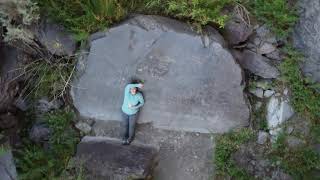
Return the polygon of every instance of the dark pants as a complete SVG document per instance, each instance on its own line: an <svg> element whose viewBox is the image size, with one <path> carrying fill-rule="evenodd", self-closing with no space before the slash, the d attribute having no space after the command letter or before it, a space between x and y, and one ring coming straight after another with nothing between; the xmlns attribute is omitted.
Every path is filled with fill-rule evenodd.
<svg viewBox="0 0 320 180"><path fill-rule="evenodd" d="M122 135L124 139L128 139L131 142L133 140L135 132L135 125L138 115L138 113L132 115L128 115L122 112L122 127L123 131Z"/></svg>

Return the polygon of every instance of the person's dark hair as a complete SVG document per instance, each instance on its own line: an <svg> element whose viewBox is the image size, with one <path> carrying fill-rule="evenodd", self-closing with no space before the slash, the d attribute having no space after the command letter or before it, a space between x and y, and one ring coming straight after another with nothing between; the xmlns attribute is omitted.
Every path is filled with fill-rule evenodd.
<svg viewBox="0 0 320 180"><path fill-rule="evenodd" d="M130 83L131 84L137 84L142 83L143 85L143 81L139 79L135 78L131 78ZM137 90L137 92L140 92L143 96L143 94L140 88L136 88Z"/></svg>
<svg viewBox="0 0 320 180"><path fill-rule="evenodd" d="M130 81L130 84L136 84L143 83L141 80L134 78L133 77Z"/></svg>

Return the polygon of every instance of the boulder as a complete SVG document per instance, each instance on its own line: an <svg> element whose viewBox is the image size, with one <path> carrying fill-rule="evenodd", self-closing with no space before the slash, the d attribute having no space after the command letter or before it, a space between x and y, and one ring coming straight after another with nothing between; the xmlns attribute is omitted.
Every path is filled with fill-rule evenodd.
<svg viewBox="0 0 320 180"><path fill-rule="evenodd" d="M90 49L88 53L80 64L77 77L73 82L71 93L74 104L82 117L108 121L121 121L121 107L123 100L123 94L124 88L131 78L141 79L146 83L143 92L146 103L140 112L139 123L152 122L154 126L158 128L209 133L210 132L225 132L233 128L247 126L249 117L249 109L243 91L243 85L242 70L228 51L220 44L221 37L216 31L212 32L208 27L201 35L196 32L187 24L164 17L138 15L106 31L93 34L90 38Z"/></svg>
<svg viewBox="0 0 320 180"><path fill-rule="evenodd" d="M269 129L273 129L287 120L294 114L294 111L292 107L290 106L288 101L280 98L280 99L274 96L272 96L268 103L267 108L267 117L266 117Z"/></svg>
<svg viewBox="0 0 320 180"><path fill-rule="evenodd" d="M299 49L305 54L305 60L302 64L302 69L305 75L309 77L316 82L320 82L320 40L319 42L320 36L320 1L310 0L299 0L298 3L300 11L299 15L300 19L296 25L294 29L293 38L294 42L294 46Z"/></svg>
<svg viewBox="0 0 320 180"><path fill-rule="evenodd" d="M86 172L85 175L88 180L99 180L110 179L114 180L137 179L146 179L152 175L152 171L156 164L157 154L158 150L155 148L141 144L135 143L130 144L132 145L122 145L120 141L115 139L103 137L93 137L85 136L77 146L76 161L80 163L84 168Z"/></svg>
<svg viewBox="0 0 320 180"><path fill-rule="evenodd" d="M279 70L270 64L269 59L258 54L252 51L246 50L241 53L239 52L235 52L239 54L237 55L236 56L239 63L242 67L243 68L258 76L265 78L275 78L279 77L280 73Z"/></svg>
<svg viewBox="0 0 320 180"><path fill-rule="evenodd" d="M10 149L3 146L0 146L1 150L0 157L0 174L1 180L16 180L18 179L17 176L16 168L14 162L12 153Z"/></svg>
<svg viewBox="0 0 320 180"><path fill-rule="evenodd" d="M61 25L55 23L48 19L44 18L39 24L39 25L35 27L34 32L35 38L51 53L60 56L69 56L74 55L76 48L76 42L74 38L71 33L68 33L66 29Z"/></svg>
<svg viewBox="0 0 320 180"><path fill-rule="evenodd" d="M223 30L224 36L228 42L228 43L232 45L236 45L240 43L245 42L252 33L253 31L250 25L243 21L243 19L236 16L233 16L225 25L224 29Z"/></svg>

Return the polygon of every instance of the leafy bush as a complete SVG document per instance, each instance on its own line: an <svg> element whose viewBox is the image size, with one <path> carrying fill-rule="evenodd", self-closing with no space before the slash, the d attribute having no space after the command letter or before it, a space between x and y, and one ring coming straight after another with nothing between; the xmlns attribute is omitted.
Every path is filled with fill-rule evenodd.
<svg viewBox="0 0 320 180"><path fill-rule="evenodd" d="M292 29L293 26L297 20L298 17L296 13L296 9L288 6L288 5L286 0L254 0L250 3L252 7L252 10L259 21L263 21L262 22L267 24L271 29L276 34L280 37L284 37L288 35L288 34Z"/></svg>
<svg viewBox="0 0 320 180"><path fill-rule="evenodd" d="M228 175L232 177L236 177L240 179L249 179L249 175L243 170L237 167L236 166L231 158L232 153L233 153L238 150L241 144L243 144L248 141L254 137L254 134L252 130L248 129L241 129L240 131L236 131L221 135L216 138L216 144L214 156L214 163L216 167L215 169L216 171L216 175L220 175L223 176Z"/></svg>
<svg viewBox="0 0 320 180"><path fill-rule="evenodd" d="M46 179L50 180L55 179L59 179L60 175L67 167L71 156L75 153L75 149L76 145L79 141L78 133L72 128L71 123L74 115L71 111L67 110L61 110L45 115L47 122L49 126L53 131L49 141L48 149L45 149L39 145L30 142L26 142L26 146L21 150L18 153L16 157L17 164L17 168L19 173L19 179L25 180L38 179Z"/></svg>

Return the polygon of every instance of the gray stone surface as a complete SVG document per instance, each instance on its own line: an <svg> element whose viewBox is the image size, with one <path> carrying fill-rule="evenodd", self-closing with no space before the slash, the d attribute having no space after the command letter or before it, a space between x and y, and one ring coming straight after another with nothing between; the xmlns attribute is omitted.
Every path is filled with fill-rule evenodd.
<svg viewBox="0 0 320 180"><path fill-rule="evenodd" d="M261 145L266 143L268 139L269 134L268 133L263 131L259 131L257 141L258 144L262 144Z"/></svg>
<svg viewBox="0 0 320 180"><path fill-rule="evenodd" d="M294 110L293 109L290 105L288 101L283 98L278 98L274 96L272 96L268 103L267 108L267 114L266 118L268 125L269 130L270 128L270 134L274 136L275 136L279 133L279 129L277 129L277 125L278 126L287 120L294 114Z"/></svg>
<svg viewBox="0 0 320 180"><path fill-rule="evenodd" d="M248 91L256 96L256 97L263 98L263 93L264 93L263 89L259 88L253 88Z"/></svg>
<svg viewBox="0 0 320 180"><path fill-rule="evenodd" d="M264 91L264 92L263 96L267 98L268 98L275 94L275 91L273 90L268 90Z"/></svg>
<svg viewBox="0 0 320 180"><path fill-rule="evenodd" d="M224 29L223 30L224 35L228 42L229 43L232 45L236 45L247 40L248 38L252 33L252 27L242 20L244 19L237 16L233 16L225 25Z"/></svg>
<svg viewBox="0 0 320 180"><path fill-rule="evenodd" d="M203 133L181 132L154 128L151 123L146 123L142 124L138 124L136 131L136 136L133 143L138 143L147 144L159 148L159 162L153 173L154 177L154 180L203 180L210 179L214 173L213 165L212 163L214 147L214 138L209 134ZM120 122L116 121L97 121L93 127L94 135L99 136L106 136L120 139Z"/></svg>
<svg viewBox="0 0 320 180"><path fill-rule="evenodd" d="M90 133L92 128L91 127L90 125L84 122L79 122L75 124L75 127L83 133L85 134L89 134Z"/></svg>
<svg viewBox="0 0 320 180"><path fill-rule="evenodd" d="M249 112L243 92L241 69L228 51L215 41L214 32L205 32L207 37L199 36L186 24L163 17L141 15L128 20L118 26L111 28L106 32L95 34L91 37L90 51L86 60L86 67L84 71L79 73L78 79L74 80L71 92L75 106L82 116L102 120L121 120L120 108L123 100L123 88L131 77L136 77L145 81L144 95L146 102L140 114L139 123L152 122L155 127L167 129L203 132L224 132L236 127L248 126Z"/></svg>
<svg viewBox="0 0 320 180"><path fill-rule="evenodd" d="M35 26L36 29L34 30L35 36L40 42L50 53L61 56L70 56L74 54L76 49L76 42L72 34L68 33L66 29L61 25L54 23L48 19L43 19L39 25L40 26Z"/></svg>
<svg viewBox="0 0 320 180"><path fill-rule="evenodd" d="M302 67L304 74L310 77L315 81L320 82L320 40L319 42L320 36L320 0L299 0L300 14L300 19L295 28L293 33L294 45L303 52L306 56L305 61Z"/></svg>
<svg viewBox="0 0 320 180"><path fill-rule="evenodd" d="M264 78L277 78L280 74L279 70L275 67L271 65L269 59L249 50L246 50L242 52L243 53L238 52L237 59L240 65L245 69L256 75L260 76Z"/></svg>
<svg viewBox="0 0 320 180"><path fill-rule="evenodd" d="M32 141L37 142L41 142L48 141L50 137L51 133L51 131L49 127L47 126L49 125L43 124L34 124L31 129L29 133L29 137Z"/></svg>
<svg viewBox="0 0 320 180"><path fill-rule="evenodd" d="M268 54L274 52L276 49L277 48L270 43L264 43L259 47L258 52L260 54Z"/></svg>
<svg viewBox="0 0 320 180"><path fill-rule="evenodd" d="M3 180L17 180L17 174L16 169L13 158L12 154L10 149L9 149L5 152L0 154L0 179Z"/></svg>
<svg viewBox="0 0 320 180"><path fill-rule="evenodd" d="M123 146L119 140L105 137L95 137L85 136L77 146L76 160L80 163L82 163L86 171L85 175L87 179L94 180L103 180L107 179L114 180L126 180L131 178L134 179L145 179L151 175L152 175L152 170L156 163L157 149L152 147L137 143L133 143L129 146Z"/></svg>

